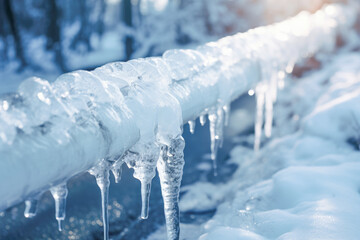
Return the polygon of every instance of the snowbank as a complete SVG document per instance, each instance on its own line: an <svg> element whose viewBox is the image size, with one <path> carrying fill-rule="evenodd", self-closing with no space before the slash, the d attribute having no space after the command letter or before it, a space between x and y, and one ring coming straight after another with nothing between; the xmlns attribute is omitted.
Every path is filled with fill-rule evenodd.
<svg viewBox="0 0 360 240"><path fill-rule="evenodd" d="M219 236L226 236L226 239L357 239L360 231L357 225L359 218L360 161L359 142L349 140L358 138L357 122L360 114L359 102L360 92L360 54L340 54L334 61L325 63L325 67L320 71L307 76L287 88L285 92L280 93L278 105L278 113L287 115L289 124L285 126L281 123L274 129L275 137L259 152L255 155L250 148L239 146L232 150L230 161L237 164L238 168L231 181L216 186L209 183L198 183L183 190L185 194L180 203L181 210L195 212L216 209L216 214L196 231L201 240L219 239ZM298 123L299 128L293 128L288 114L293 111L298 111L299 116ZM307 104L307 97L318 103L314 106ZM277 129L284 127L290 128L285 134ZM317 83L322 85L321 90L316 88ZM297 94L288 96L289 91Z"/></svg>

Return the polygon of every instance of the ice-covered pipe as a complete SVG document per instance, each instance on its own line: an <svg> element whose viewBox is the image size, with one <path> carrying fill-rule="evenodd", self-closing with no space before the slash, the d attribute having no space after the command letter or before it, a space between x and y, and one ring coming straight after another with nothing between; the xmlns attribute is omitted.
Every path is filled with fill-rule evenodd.
<svg viewBox="0 0 360 240"><path fill-rule="evenodd" d="M80 173L87 171L103 159L115 160L142 138L152 138L155 130L160 127L172 134L171 124L177 125L177 122L167 122L166 112L179 106L183 124L205 113L206 109L223 106L255 86L259 82L268 78L275 72L282 71L291 64L318 51L333 49L337 35L350 30L356 18L356 7L340 5L330 5L312 15L304 12L295 17L280 23L255 29L200 46L194 50L169 50L161 57L134 60L124 63L110 63L91 72L78 71L62 75L53 83L36 78L28 79L21 84L17 93L4 95L0 100L0 211L32 197L45 190L55 186Z"/></svg>

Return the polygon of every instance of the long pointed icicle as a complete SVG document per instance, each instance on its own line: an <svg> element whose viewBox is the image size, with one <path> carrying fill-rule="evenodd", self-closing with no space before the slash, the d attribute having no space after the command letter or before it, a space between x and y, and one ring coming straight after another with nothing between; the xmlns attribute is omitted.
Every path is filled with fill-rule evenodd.
<svg viewBox="0 0 360 240"><path fill-rule="evenodd" d="M272 132L273 114L273 100L272 91L267 91L265 94L265 122L264 131L265 135L267 138L271 137Z"/></svg>
<svg viewBox="0 0 360 240"><path fill-rule="evenodd" d="M204 126L206 123L206 115L204 114L200 116L199 119L201 126Z"/></svg>
<svg viewBox="0 0 360 240"><path fill-rule="evenodd" d="M134 168L134 177L140 180L141 184L141 196L142 206L141 213L140 217L147 220L149 212L149 203L151 188L151 182L155 175L157 161L159 157L160 149L158 145L154 142L152 143L142 144L136 145L132 151L127 151L124 156L123 159L127 164L129 168Z"/></svg>
<svg viewBox="0 0 360 240"><path fill-rule="evenodd" d="M98 165L92 168L89 172L91 174L96 177L96 182L101 192L102 212L103 228L104 240L108 240L109 238L109 230L108 209L108 199L110 182L109 177L109 162L103 159Z"/></svg>
<svg viewBox="0 0 360 240"><path fill-rule="evenodd" d="M35 197L25 201L25 205L24 216L27 218L31 218L35 216L36 216L37 210L38 201L40 196L37 196Z"/></svg>
<svg viewBox="0 0 360 240"><path fill-rule="evenodd" d="M167 231L168 240L178 240L180 235L180 219L179 204L178 206L180 188L183 172L184 161L184 157L183 150L185 146L185 142L181 135L171 140L170 146L164 145L161 152L157 167L160 179L161 187L162 194L164 203L164 209L166 221Z"/></svg>
<svg viewBox="0 0 360 240"><path fill-rule="evenodd" d="M66 184L67 183L63 183L50 189L52 195L55 201L55 215L57 222L58 220L58 225L59 231L62 231L62 221L65 220L66 214L66 199L68 194L68 190Z"/></svg>
<svg viewBox="0 0 360 240"><path fill-rule="evenodd" d="M210 145L211 151L211 158L213 161L214 175L217 176L217 165L216 160L217 152L219 147L222 147L223 137L223 130L224 124L223 109L222 107L218 107L217 109L210 112L209 115L210 129L211 147Z"/></svg>
<svg viewBox="0 0 360 240"><path fill-rule="evenodd" d="M265 94L265 124L264 129L265 135L267 138L271 137L272 133L273 115L274 117L273 108L275 102L276 102L277 98L277 94L279 78L281 78L279 71L274 71L271 76L271 78L269 81L267 90Z"/></svg>
<svg viewBox="0 0 360 240"><path fill-rule="evenodd" d="M189 122L188 120L189 129L191 134L194 134L195 130L196 122L194 120L190 120Z"/></svg>
<svg viewBox="0 0 360 240"><path fill-rule="evenodd" d="M263 84L259 84L256 88L256 109L255 135L254 146L254 150L257 151L260 149L261 137L262 133L263 117L264 106L265 98L265 86L264 88Z"/></svg>

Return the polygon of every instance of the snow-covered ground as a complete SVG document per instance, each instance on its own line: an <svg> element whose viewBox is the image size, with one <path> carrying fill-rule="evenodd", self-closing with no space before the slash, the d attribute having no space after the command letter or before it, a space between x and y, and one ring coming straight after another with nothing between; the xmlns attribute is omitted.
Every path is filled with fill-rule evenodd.
<svg viewBox="0 0 360 240"><path fill-rule="evenodd" d="M357 239L360 234L359 224L360 220L360 154L359 150L360 134L360 52L339 53L330 60L322 61L322 68L309 73L301 78L287 78L287 86L279 95L279 99L275 109L275 124L273 138L266 140L261 150L255 153L250 144L253 140L253 135L233 138L238 144L231 152L228 164L235 164L238 168L229 181L219 184L199 182L181 189L185 193L180 202L180 207L183 212L196 213L216 211L213 217L202 224L182 224L182 239L216 240L221 239L233 240L238 239ZM165 228L161 228L148 238L148 240L165 239ZM248 121L240 118L238 122Z"/></svg>

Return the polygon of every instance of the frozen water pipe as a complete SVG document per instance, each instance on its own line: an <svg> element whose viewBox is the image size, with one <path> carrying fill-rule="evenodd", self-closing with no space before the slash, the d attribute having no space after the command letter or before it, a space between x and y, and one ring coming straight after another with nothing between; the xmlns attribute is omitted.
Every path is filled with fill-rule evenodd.
<svg viewBox="0 0 360 240"><path fill-rule="evenodd" d="M12 206L27 199L31 199L46 190L65 182L74 175L87 171L104 160L115 161L138 142L153 142L167 149L161 159L180 159L178 165L182 167L180 150L173 143L181 140L178 135L182 125L216 109L226 108L230 102L251 89L258 89L257 93L271 92L266 99L266 105L273 104L276 99L276 77L287 71L296 61L310 56L319 51L330 51L334 49L337 35L350 32L356 18L357 8L353 6L334 4L327 6L313 14L303 12L296 16L280 23L254 29L205 44L193 50L169 50L160 57L132 60L128 62L109 63L92 71L78 71L61 75L53 84L38 78L27 79L20 85L17 93L5 95L0 98L0 211ZM177 221L173 221L170 239L178 239ZM163 161L160 170L174 167ZM257 130L257 146L260 142L261 125ZM177 193L173 192L170 197L177 202ZM259 107L263 109L264 102L258 102ZM177 178L181 180L180 169Z"/></svg>

